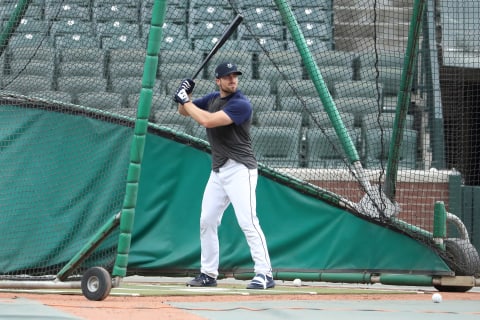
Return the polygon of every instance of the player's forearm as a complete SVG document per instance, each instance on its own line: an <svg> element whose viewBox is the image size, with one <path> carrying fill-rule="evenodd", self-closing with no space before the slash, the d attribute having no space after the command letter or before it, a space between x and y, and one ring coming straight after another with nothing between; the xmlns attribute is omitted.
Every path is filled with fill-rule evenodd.
<svg viewBox="0 0 480 320"><path fill-rule="evenodd" d="M196 106L190 101L190 102L185 103L181 108L196 121L196 122L205 127L209 127L209 124L212 117L211 113L201 109Z"/></svg>

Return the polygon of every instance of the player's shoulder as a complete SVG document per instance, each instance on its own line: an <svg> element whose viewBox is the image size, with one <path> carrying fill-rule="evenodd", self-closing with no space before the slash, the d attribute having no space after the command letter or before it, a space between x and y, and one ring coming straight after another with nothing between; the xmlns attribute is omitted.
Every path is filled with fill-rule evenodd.
<svg viewBox="0 0 480 320"><path fill-rule="evenodd" d="M243 94L244 93L239 90L237 90L233 95L230 99L236 101L234 102L240 104L251 105L250 101L247 96Z"/></svg>

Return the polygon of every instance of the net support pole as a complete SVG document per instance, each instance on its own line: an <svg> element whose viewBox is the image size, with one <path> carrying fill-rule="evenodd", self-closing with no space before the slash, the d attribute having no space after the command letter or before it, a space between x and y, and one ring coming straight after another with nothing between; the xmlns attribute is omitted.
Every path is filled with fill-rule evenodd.
<svg viewBox="0 0 480 320"><path fill-rule="evenodd" d="M399 94L398 94L396 110L393 129L391 142L390 142L388 158L385 181L385 193L389 199L393 201L395 197L398 166L401 150L401 145L407 116L408 112L411 93L419 46L420 37L422 28L422 20L424 16L425 0L415 0L410 25L406 51L403 66Z"/></svg>
<svg viewBox="0 0 480 320"><path fill-rule="evenodd" d="M356 176L366 193L364 197L357 206L357 210L366 215L379 217L380 216L390 216L398 214L399 208L397 204L390 201L379 188L374 188L368 180L362 165L356 148L343 122L317 65L312 56L302 32L290 6L288 4L286 0L275 0L275 3L288 29L301 56L302 60L320 98L324 108L327 113L330 120L350 163L351 163Z"/></svg>
<svg viewBox="0 0 480 320"><path fill-rule="evenodd" d="M130 154L130 161L127 176L126 192L120 222L120 231L117 250L117 255L112 274L112 276L121 277L125 277L128 263L128 256L130 249L133 225L137 200L141 168L148 127L148 121L151 109L152 100L160 47L163 36L162 28L165 16L167 4L167 0L155 0L152 10L152 15L147 47L147 51L142 80L142 87L139 100L132 144Z"/></svg>

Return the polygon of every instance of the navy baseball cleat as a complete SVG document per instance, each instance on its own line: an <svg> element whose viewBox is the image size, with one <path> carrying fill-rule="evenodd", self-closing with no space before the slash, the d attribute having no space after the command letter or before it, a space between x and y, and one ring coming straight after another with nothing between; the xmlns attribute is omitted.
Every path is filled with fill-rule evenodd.
<svg viewBox="0 0 480 320"><path fill-rule="evenodd" d="M217 286L217 282L215 278L209 276L203 273L201 273L201 274L186 283L187 286L196 287L215 287Z"/></svg>
<svg viewBox="0 0 480 320"><path fill-rule="evenodd" d="M262 274L257 274L251 281L249 285L248 284L247 289L264 289L273 288L275 287L275 283L272 277Z"/></svg>

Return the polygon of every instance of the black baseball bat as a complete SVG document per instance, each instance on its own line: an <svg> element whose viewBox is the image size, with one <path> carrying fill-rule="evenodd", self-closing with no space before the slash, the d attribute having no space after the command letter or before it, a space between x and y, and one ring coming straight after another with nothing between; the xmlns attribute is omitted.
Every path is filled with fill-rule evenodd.
<svg viewBox="0 0 480 320"><path fill-rule="evenodd" d="M231 23L226 29L223 33L219 40L216 42L214 46L202 62L195 74L193 75L192 79L195 79L201 71L209 61L224 44L227 40L237 28L239 24L243 21L243 17L239 14L237 14L237 15Z"/></svg>

